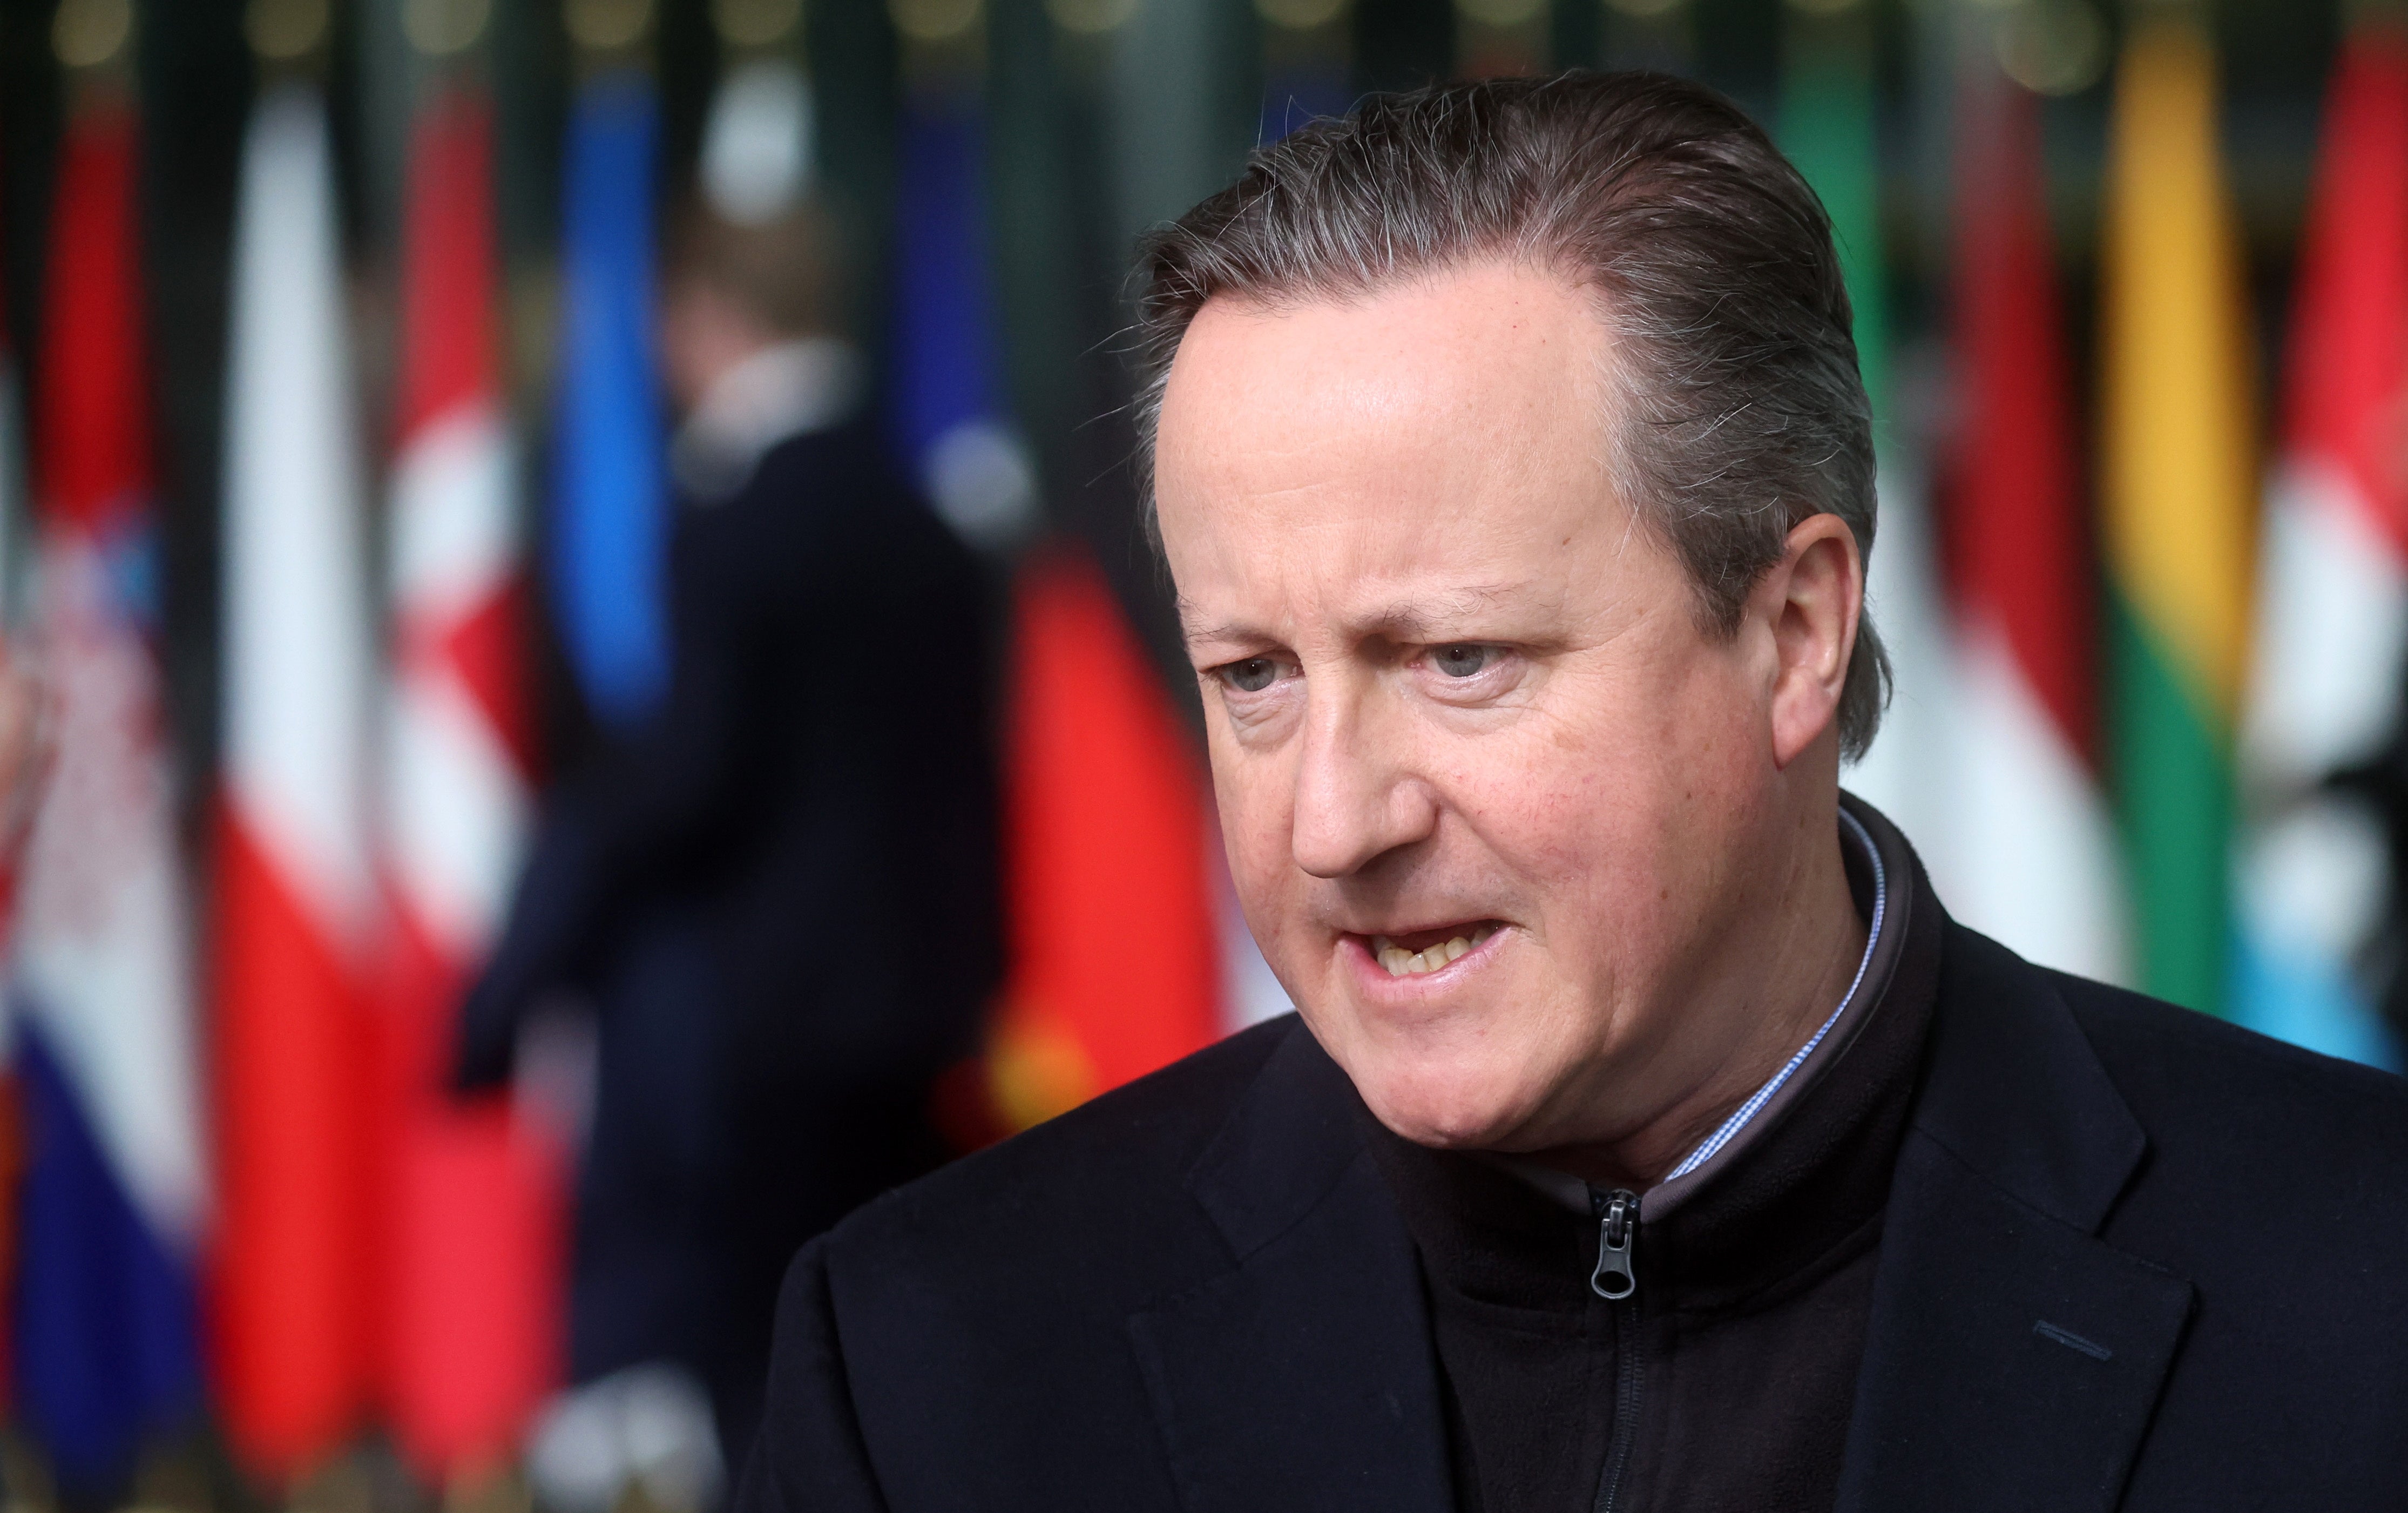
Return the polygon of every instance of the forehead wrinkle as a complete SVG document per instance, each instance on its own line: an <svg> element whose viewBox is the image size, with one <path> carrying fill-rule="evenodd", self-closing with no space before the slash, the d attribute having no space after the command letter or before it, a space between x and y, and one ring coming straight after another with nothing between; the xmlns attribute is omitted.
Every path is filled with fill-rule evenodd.
<svg viewBox="0 0 2408 1513"><path fill-rule="evenodd" d="M1528 598L1530 585L1493 585L1470 584L1415 591L1409 598L1346 617L1345 626L1354 640L1375 635L1406 641L1428 641L1456 627L1460 622L1500 605Z"/></svg>

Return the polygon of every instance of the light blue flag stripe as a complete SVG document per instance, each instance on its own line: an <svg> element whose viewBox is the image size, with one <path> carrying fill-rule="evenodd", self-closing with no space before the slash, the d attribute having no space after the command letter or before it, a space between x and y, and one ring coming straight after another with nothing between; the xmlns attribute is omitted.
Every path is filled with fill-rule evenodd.
<svg viewBox="0 0 2408 1513"><path fill-rule="evenodd" d="M2348 973L2335 963L2300 953L2277 951L2258 941L2245 924L2236 931L2230 979L2234 1017L2251 1030L2322 1053L2397 1072L2404 1070L2401 1045Z"/></svg>

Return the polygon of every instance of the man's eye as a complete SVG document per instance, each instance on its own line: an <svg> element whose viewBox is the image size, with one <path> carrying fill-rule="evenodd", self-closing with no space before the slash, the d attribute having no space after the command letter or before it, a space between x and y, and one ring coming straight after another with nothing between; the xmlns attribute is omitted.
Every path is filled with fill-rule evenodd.
<svg viewBox="0 0 2408 1513"><path fill-rule="evenodd" d="M1469 678L1484 670L1496 656L1495 648L1477 644L1458 644L1440 647L1431 653L1430 661L1441 673L1451 678Z"/></svg>
<svg viewBox="0 0 2408 1513"><path fill-rule="evenodd" d="M1219 670L1220 676L1228 686L1241 692L1251 693L1262 691L1277 680L1279 670L1278 664L1270 658L1255 657L1227 664Z"/></svg>

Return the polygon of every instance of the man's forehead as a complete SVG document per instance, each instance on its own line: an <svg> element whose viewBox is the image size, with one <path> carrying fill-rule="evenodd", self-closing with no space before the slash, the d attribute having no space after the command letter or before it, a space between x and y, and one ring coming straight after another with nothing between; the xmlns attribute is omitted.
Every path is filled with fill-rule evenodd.
<svg viewBox="0 0 2408 1513"><path fill-rule="evenodd" d="M1496 264L1320 310L1230 310L1217 325L1200 317L1176 361L1161 414L1154 483L1160 534L1181 594L1182 625L1190 646L1300 645L1308 640L1430 641L1547 638L1554 621L1597 595L1596 569L1613 555L1629 522L1611 485L1603 331L1577 290L1530 269Z"/></svg>
<svg viewBox="0 0 2408 1513"><path fill-rule="evenodd" d="M1607 334L1581 293L1552 275L1507 264L1485 264L1343 300L1265 307L1213 299L1197 314L1174 356L1156 419L1154 485L1166 523L1206 497L1222 505L1242 497L1260 513L1256 524L1320 529L1336 518L1373 511L1416 531L1452 528L1467 505L1484 504L1491 519L1512 513L1504 497L1602 483L1607 430Z"/></svg>
<svg viewBox="0 0 2408 1513"><path fill-rule="evenodd" d="M1586 294L1551 273L1501 261L1470 264L1348 295L1267 302L1222 295L1206 302L1192 320L1171 361L1165 404L1174 410L1183 391L1234 385L1257 397L1268 416L1303 419L1297 409L1414 407L1415 398L1466 381L1490 391L1530 382L1559 388L1569 365L1593 362L1608 343L1606 328Z"/></svg>

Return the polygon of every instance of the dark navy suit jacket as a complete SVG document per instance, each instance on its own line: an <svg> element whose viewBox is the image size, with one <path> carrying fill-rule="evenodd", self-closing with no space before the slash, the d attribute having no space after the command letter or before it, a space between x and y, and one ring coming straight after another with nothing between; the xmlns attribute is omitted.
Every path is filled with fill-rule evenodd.
<svg viewBox="0 0 2408 1513"><path fill-rule="evenodd" d="M2135 995L2043 971L1953 923L1914 1112L1897 1160L1839 1500L1852 1513L2408 1507L2408 1085ZM1365 1146L1352 1085L1293 1017L1255 1029L876 1203L802 1252L785 1282L765 1428L738 1494L739 1513L934 1513L938 1510L1441 1513L1453 1504L1436 1362L1415 1250Z"/></svg>
<svg viewBox="0 0 2408 1513"><path fill-rule="evenodd" d="M758 1389L778 1280L796 1246L870 1197L928 1171L949 1154L930 1117L931 1080L974 1046L1000 961L988 593L971 554L892 474L867 426L800 435L769 449L735 496L681 509L671 564L672 671L663 707L568 778L552 797L501 942L465 1010L460 1077L471 1087L506 1075L520 1019L555 985L582 984L600 1006L600 1087L580 1205L571 1363L580 1378L644 1360L683 1360L710 1379L738 1444Z"/></svg>

